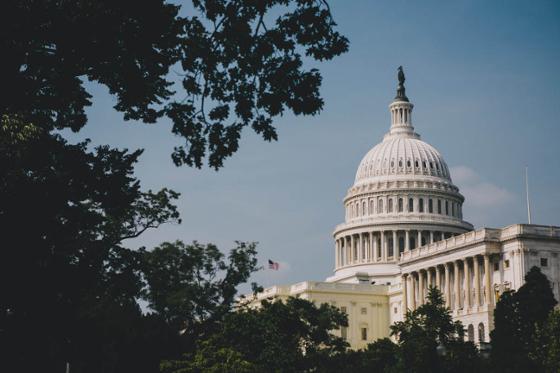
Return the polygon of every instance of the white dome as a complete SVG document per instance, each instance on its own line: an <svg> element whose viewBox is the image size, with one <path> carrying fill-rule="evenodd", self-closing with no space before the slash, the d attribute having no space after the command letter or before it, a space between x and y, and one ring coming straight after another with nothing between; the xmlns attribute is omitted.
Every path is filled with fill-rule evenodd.
<svg viewBox="0 0 560 373"><path fill-rule="evenodd" d="M365 155L360 164L357 171L355 181L355 186L367 183L391 179L391 180L407 178L408 179L416 175L421 176L430 176L442 179L450 183L451 181L448 168L441 154L432 146L420 140L418 135L401 135L395 136L387 136L384 141L378 144L374 147Z"/></svg>

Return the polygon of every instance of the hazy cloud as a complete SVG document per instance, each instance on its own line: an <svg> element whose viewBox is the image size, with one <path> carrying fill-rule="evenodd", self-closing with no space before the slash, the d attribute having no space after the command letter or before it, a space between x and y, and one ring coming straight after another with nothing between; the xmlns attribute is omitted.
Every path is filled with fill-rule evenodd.
<svg viewBox="0 0 560 373"><path fill-rule="evenodd" d="M482 179L475 171L468 167L464 166L457 166L455 167L451 167L450 171L454 182L460 188L460 192L465 196L466 202L476 207L495 207L507 204L514 198L514 194L504 188Z"/></svg>

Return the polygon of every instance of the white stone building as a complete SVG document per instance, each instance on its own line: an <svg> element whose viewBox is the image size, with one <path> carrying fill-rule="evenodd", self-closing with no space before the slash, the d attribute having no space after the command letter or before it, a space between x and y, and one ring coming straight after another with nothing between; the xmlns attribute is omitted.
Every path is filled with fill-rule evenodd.
<svg viewBox="0 0 560 373"><path fill-rule="evenodd" d="M420 139L412 124L412 105L405 94L404 75L400 69L397 96L389 106L391 117L390 129L381 142L372 148L361 161L353 184L344 199L345 221L334 229L335 261L334 275L321 282L305 282L287 286L276 286L266 289L258 298L282 298L296 296L320 303L329 303L337 306L349 314L349 327L339 331L354 348L360 348L378 338L389 337L389 324L402 319L406 309L413 309L423 303L430 285L439 287L455 319L461 320L467 329L466 338L475 341L488 341L493 324L493 310L500 293L507 289L518 289L523 283L525 273L533 266L539 266L552 283L555 298L560 300L560 227L519 224L499 229L485 228L474 230L471 224L463 220L462 209L464 198L453 183L447 166L441 154L433 147Z"/></svg>

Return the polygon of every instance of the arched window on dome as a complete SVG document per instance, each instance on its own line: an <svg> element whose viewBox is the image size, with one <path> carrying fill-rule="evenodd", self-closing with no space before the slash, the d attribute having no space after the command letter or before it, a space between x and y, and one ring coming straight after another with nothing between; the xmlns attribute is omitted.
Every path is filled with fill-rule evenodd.
<svg viewBox="0 0 560 373"><path fill-rule="evenodd" d="M437 204L437 208L438 208L437 212L438 214L442 214L442 206L441 201L442 200L438 199Z"/></svg>
<svg viewBox="0 0 560 373"><path fill-rule="evenodd" d="M378 214L383 213L383 201L382 199L378 199L377 212Z"/></svg>
<svg viewBox="0 0 560 373"><path fill-rule="evenodd" d="M404 209L403 204L404 206L403 200L404 199L400 198L398 200L398 212L403 212L403 207Z"/></svg>
<svg viewBox="0 0 560 373"><path fill-rule="evenodd" d="M409 212L413 212L414 210L414 205L413 198L409 198L408 203L408 210Z"/></svg>
<svg viewBox="0 0 560 373"><path fill-rule="evenodd" d="M429 213L433 213L433 200L430 198L428 201L428 211Z"/></svg>
<svg viewBox="0 0 560 373"><path fill-rule="evenodd" d="M374 213L374 201L372 198L370 201L370 208L369 210L371 215L375 214Z"/></svg>
<svg viewBox="0 0 560 373"><path fill-rule="evenodd" d="M427 167L426 166L426 162L424 161L422 162L422 166L425 170Z"/></svg>
<svg viewBox="0 0 560 373"><path fill-rule="evenodd" d="M469 324L467 330L468 341L473 342L474 342L474 326L471 324Z"/></svg>
<svg viewBox="0 0 560 373"><path fill-rule="evenodd" d="M451 204L452 217L453 215L455 218L455 204L453 201Z"/></svg>
<svg viewBox="0 0 560 373"><path fill-rule="evenodd" d="M478 336L479 342L485 342L485 328L483 323L479 323L478 328Z"/></svg>
<svg viewBox="0 0 560 373"><path fill-rule="evenodd" d="M419 200L419 212L423 213L424 211L424 200L425 199L421 198Z"/></svg>
<svg viewBox="0 0 560 373"><path fill-rule="evenodd" d="M411 162L409 159L407 162L407 167L410 168L411 166Z"/></svg>
<svg viewBox="0 0 560 373"><path fill-rule="evenodd" d="M430 169L431 169L435 168L433 166L433 164L430 160L429 165L430 165Z"/></svg>
<svg viewBox="0 0 560 373"><path fill-rule="evenodd" d="M418 168L419 168L419 163L416 159L415 163L415 167Z"/></svg>
<svg viewBox="0 0 560 373"><path fill-rule="evenodd" d="M449 205L448 201L445 201L445 214L448 215L449 215Z"/></svg>
<svg viewBox="0 0 560 373"><path fill-rule="evenodd" d="M402 160L399 160L399 168L402 168L403 167L403 163Z"/></svg>
<svg viewBox="0 0 560 373"><path fill-rule="evenodd" d="M363 216L367 215L367 205L365 201L362 204L362 215L365 215Z"/></svg>
<svg viewBox="0 0 560 373"><path fill-rule="evenodd" d="M388 200L388 211L386 212L391 213L393 212L393 200L394 199L390 198Z"/></svg>

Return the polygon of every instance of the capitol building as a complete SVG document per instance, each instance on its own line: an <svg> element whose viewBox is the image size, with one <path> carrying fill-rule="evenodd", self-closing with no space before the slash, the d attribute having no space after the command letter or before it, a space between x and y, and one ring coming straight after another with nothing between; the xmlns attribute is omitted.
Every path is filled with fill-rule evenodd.
<svg viewBox="0 0 560 373"><path fill-rule="evenodd" d="M464 219L462 209L464 198L459 189L453 182L447 164L438 150L423 140L413 125L413 105L405 93L404 74L399 67L399 82L396 96L389 106L390 127L380 143L376 145L364 156L357 169L355 180L344 198L344 222L334 228L334 273L324 281L308 281L286 286L275 286L265 289L253 302L263 299L282 299L292 296L337 306L348 314L349 327L335 331L349 342L353 348L361 348L379 338L389 337L390 325L403 319L406 310L414 309L424 302L430 285L440 289L455 320L460 320L466 328L465 338L474 342L487 342L493 325L493 310L501 292L510 289L517 289L523 284L525 273L533 266L538 266L551 282L556 300L560 299L560 227L523 224L518 224L500 228L476 228Z"/></svg>

